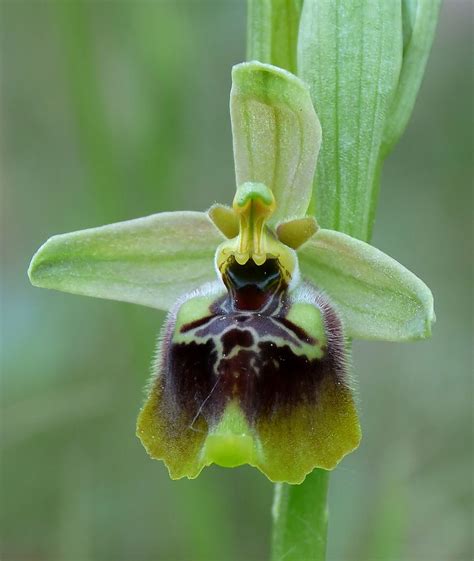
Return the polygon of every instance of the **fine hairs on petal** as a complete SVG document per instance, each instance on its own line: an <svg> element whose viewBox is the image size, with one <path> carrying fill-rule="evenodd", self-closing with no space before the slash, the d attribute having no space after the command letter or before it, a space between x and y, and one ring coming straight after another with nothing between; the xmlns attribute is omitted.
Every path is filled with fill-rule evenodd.
<svg viewBox="0 0 474 561"><path fill-rule="evenodd" d="M160 328L155 345L154 349L147 382L143 390L144 398L145 400L148 396L149 392L152 391L153 385L156 381L158 376L160 375L160 371L159 367L162 359L160 349L170 341L175 325L175 313L174 315L171 309L167 314L167 318Z"/></svg>
<svg viewBox="0 0 474 561"><path fill-rule="evenodd" d="M290 291L294 290L298 287L301 282L301 276L299 264L296 251L288 247L287 246L286 250L294 255L294 268L291 279L288 289Z"/></svg>
<svg viewBox="0 0 474 561"><path fill-rule="evenodd" d="M345 335L344 322L336 306L325 292L307 282L302 281L290 293L290 298L294 301L307 303L317 307L321 310L324 320L324 325L328 342L328 346L332 347L337 354L335 357L337 361L341 366L343 377L341 381L347 389L349 389L357 401L358 395L358 389L356 381L353 375L351 347L349 338ZM343 343L342 347L335 343L339 343L342 339Z"/></svg>
<svg viewBox="0 0 474 561"><path fill-rule="evenodd" d="M169 348L173 334L176 325L177 313L183 303L193 298L200 296L217 296L225 293L225 286L221 280L216 280L205 284L195 289L189 293L181 295L168 312L165 320L158 334L152 359L150 367L150 374L143 391L145 398L147 397L157 379L160 375L162 358L160 349L165 348Z"/></svg>

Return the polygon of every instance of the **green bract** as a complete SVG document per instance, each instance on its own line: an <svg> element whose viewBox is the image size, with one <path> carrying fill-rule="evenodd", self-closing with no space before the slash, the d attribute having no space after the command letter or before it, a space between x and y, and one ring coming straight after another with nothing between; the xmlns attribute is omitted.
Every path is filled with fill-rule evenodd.
<svg viewBox="0 0 474 561"><path fill-rule="evenodd" d="M307 83L324 132L322 147L314 183L314 203L321 225L366 240L370 238L378 193L381 166L384 159L399 139L409 120L421 82L433 39L441 0L293 0L289 3L278 0L249 0L248 37L247 49L249 57L287 69Z"/></svg>
<svg viewBox="0 0 474 561"><path fill-rule="evenodd" d="M52 237L35 253L29 271L31 282L37 286L171 310L158 350L158 359L148 399L139 417L138 434L152 457L164 459L173 477L196 477L205 465L254 465L274 481L300 482L316 467L330 469L359 444L360 431L347 375L345 337L399 341L428 337L434 317L432 294L423 282L396 261L370 245L333 230L319 229L314 219L305 216L310 202L321 131L308 88L293 74L270 65L251 61L234 67L231 106L237 188L233 208L216 205L207 212L160 213L148 217Z"/></svg>

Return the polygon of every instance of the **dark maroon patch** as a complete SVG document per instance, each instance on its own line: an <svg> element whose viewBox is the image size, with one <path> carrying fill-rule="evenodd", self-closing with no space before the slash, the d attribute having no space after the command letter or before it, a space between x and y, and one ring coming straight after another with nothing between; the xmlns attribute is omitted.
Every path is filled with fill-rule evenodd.
<svg viewBox="0 0 474 561"><path fill-rule="evenodd" d="M243 347L231 358L222 357L216 366L217 353L212 342L208 340L207 344L185 343L173 344L169 354L170 358L164 386L166 397L164 402L173 403L181 414L185 412L190 427L197 415L202 415L208 423L216 422L222 413L226 404L233 399L237 399L251 426L260 418L270 418L274 415L290 414L292 409L303 403L317 403L320 385L325 378L339 379L343 376L344 364L339 358L343 355L342 342L332 343L330 352L322 359L309 359L304 355L296 355L288 345L279 346L272 342L262 342L258 344L258 353ZM176 415L176 411L170 410L170 415Z"/></svg>
<svg viewBox="0 0 474 561"><path fill-rule="evenodd" d="M258 287L254 285L248 285L241 288L235 293L233 302L235 309L242 310L248 310L255 311L260 309L264 306L268 299L268 295Z"/></svg>
<svg viewBox="0 0 474 561"><path fill-rule="evenodd" d="M317 403L321 382L326 378L337 378L342 372L343 365L327 355L321 359L309 359L305 355L299 356L294 353L288 345L280 347L268 342L259 343L258 364L259 370L254 379L253 390L250 398L243 401L242 405L249 419L254 421L258 418L284 414L290 414L292 409L303 403Z"/></svg>
<svg viewBox="0 0 474 561"><path fill-rule="evenodd" d="M179 332L183 333L202 326L208 323L213 319L213 315L210 315L182 325Z"/></svg>
<svg viewBox="0 0 474 561"><path fill-rule="evenodd" d="M205 401L211 394L216 381L214 370L217 358L214 342L210 340L205 343L192 342L188 343L172 343L163 358L163 374L162 383L164 395L163 403L166 407L166 412L170 419L170 426L173 426L173 417L177 417L177 413L184 416L190 426L196 417L203 412L206 419L211 419L205 408ZM214 405L210 401L209 406Z"/></svg>
<svg viewBox="0 0 474 561"><path fill-rule="evenodd" d="M255 311L261 310L272 298L276 294L282 291L284 284L277 259L268 259L261 265L256 265L251 259L244 265L239 265L232 256L223 276L223 280L228 290L230 302L232 305L233 309Z"/></svg>
<svg viewBox="0 0 474 561"><path fill-rule="evenodd" d="M254 341L251 333L247 330L243 330L234 328L224 333L222 337L223 351L224 355L229 354L234 348L238 346L243 347L251 347Z"/></svg>

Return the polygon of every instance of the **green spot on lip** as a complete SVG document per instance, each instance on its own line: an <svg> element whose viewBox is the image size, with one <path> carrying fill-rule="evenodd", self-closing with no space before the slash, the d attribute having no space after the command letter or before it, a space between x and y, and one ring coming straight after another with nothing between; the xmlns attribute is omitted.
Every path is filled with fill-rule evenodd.
<svg viewBox="0 0 474 561"><path fill-rule="evenodd" d="M216 427L211 431L206 440L202 451L203 459L206 465L214 463L223 467L234 467L248 463L254 466L256 453L254 438L249 434L250 430L246 419L238 404L234 400L227 405L222 418Z"/></svg>
<svg viewBox="0 0 474 561"><path fill-rule="evenodd" d="M204 451L204 458L207 465L214 463L223 467L234 467L248 463L252 464L255 453L253 438L249 435L245 434L238 435L236 434L229 433L225 434L210 434L206 440Z"/></svg>

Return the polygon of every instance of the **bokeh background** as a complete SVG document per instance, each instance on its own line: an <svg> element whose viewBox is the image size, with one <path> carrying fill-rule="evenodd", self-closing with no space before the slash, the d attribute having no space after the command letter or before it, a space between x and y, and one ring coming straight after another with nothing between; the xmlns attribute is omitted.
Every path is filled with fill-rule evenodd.
<svg viewBox="0 0 474 561"><path fill-rule="evenodd" d="M228 101L231 65L245 59L245 3L236 1L61 2L1 1L2 238L2 492L1 505L2 559L11 561L259 561L268 558L272 486L257 470L209 468L195 481L170 482L163 464L149 460L134 434L135 419L142 400L156 335L165 316L150 309L35 289L28 284L26 270L32 253L50 235L168 210L208 208L213 201L231 201L234 184ZM469 561L472 557L472 424L471 287L472 90L470 1L445 0L435 43L411 124L385 166L374 243L421 276L434 291L438 320L431 341L408 344L356 343L354 356L364 436L360 449L342 462L331 478L329 561Z"/></svg>

